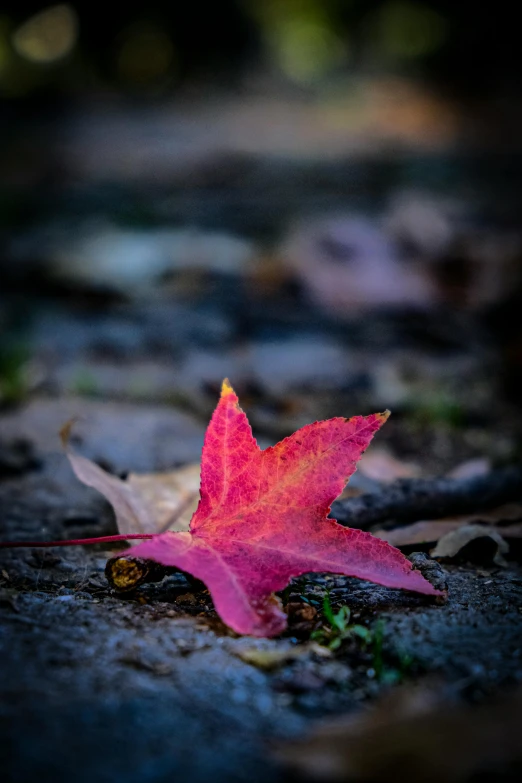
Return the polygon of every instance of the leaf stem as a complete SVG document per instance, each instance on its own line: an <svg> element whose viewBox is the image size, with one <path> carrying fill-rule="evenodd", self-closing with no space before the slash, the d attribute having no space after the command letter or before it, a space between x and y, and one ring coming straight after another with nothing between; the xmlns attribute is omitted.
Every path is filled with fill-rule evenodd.
<svg viewBox="0 0 522 783"><path fill-rule="evenodd" d="M49 541L28 541L0 542L0 548L43 547L74 546L77 545L85 545L114 542L120 541L149 539L153 538L156 534L131 534L127 535L114 535L80 539Z"/></svg>

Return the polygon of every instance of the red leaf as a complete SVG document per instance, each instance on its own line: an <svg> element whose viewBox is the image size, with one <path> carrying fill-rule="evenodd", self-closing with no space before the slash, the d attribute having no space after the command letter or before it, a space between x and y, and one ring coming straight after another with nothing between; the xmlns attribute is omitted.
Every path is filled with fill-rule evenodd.
<svg viewBox="0 0 522 783"><path fill-rule="evenodd" d="M286 617L273 593L284 588L292 578L306 572L330 572L359 577L388 586L407 589L431 595L439 594L397 549L365 532L345 528L327 517L330 506L356 468L356 463L389 414L375 414L365 417L335 418L306 426L273 447L261 451L252 435L249 423L231 386L225 380L220 400L207 430L202 457L200 502L190 524L190 531L158 535L132 549L133 556L146 558L187 571L207 584L220 618L238 633L272 637L285 629Z"/></svg>

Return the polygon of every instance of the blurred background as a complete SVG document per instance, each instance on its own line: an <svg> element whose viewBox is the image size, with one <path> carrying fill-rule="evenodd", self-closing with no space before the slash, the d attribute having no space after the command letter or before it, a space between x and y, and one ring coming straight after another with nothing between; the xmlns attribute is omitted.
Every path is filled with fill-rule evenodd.
<svg viewBox="0 0 522 783"><path fill-rule="evenodd" d="M215 3L140 1L106 7L79 1L70 3L4 2L0 9L0 404L6 413L30 404L36 418L49 415L49 399L175 407L204 423L214 406L221 379L230 376L264 445L315 419L392 408L393 416L381 439L389 454L412 460L416 471L437 473L478 455L494 464L512 460L519 453L522 326L518 315L522 301L520 37L513 4L452 3L447 0L219 0Z"/></svg>

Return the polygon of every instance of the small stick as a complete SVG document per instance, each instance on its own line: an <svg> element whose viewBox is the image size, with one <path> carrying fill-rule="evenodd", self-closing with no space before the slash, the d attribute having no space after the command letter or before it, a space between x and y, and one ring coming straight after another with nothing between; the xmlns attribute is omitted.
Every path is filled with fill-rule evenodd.
<svg viewBox="0 0 522 783"><path fill-rule="evenodd" d="M354 528L367 529L377 523L381 524L389 520L402 524L423 519L435 519L451 515L468 513L522 500L522 466L512 466L492 471L488 474L465 479L440 478L432 479L405 479L397 481L381 491L344 500L334 501L331 514L340 523Z"/></svg>

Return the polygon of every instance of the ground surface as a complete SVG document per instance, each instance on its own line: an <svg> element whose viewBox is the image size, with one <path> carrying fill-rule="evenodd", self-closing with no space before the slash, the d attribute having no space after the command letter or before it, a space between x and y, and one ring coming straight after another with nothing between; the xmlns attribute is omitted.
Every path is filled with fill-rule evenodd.
<svg viewBox="0 0 522 783"><path fill-rule="evenodd" d="M195 781L259 781L284 779L284 773L268 752L274 739L299 736L319 717L350 711L383 690L388 675L408 681L437 679L465 698L478 702L522 679L522 570L513 562L503 570L486 563L446 566L450 600L442 607L412 595L345 578L317 576L301 579L285 598L295 614L285 638L259 641L230 634L217 620L206 592L194 592L181 574L122 598L111 593L103 573L108 551L91 547L43 550L8 550L1 553L0 600L0 656L2 663L0 710L4 779L55 781L84 781L161 781L174 778ZM63 457L35 433L33 461L0 482L0 507L4 538L57 538L108 533L114 529L110 511L98 495L77 483ZM304 645L312 627L299 622L299 605L303 598L319 602L327 586L334 605L349 604L356 621L373 628L378 617L384 620L382 651L350 641L331 657L322 657L315 649L268 672L240 658L245 651L279 651ZM159 447L166 430L172 443L189 444L190 425L196 449L201 430L189 417L154 409L140 431L139 470L154 470L165 457ZM96 407L97 426L83 442L84 453L118 461L109 425L115 414L110 402ZM127 427L119 431L119 449L131 453L136 433ZM45 426L52 426L49 401L32 404L32 432L37 433L33 411L43 409ZM3 416L4 432L8 433L15 415L19 432L28 411ZM169 428L156 426L160 415L167 416ZM384 658L383 670L376 676L377 656ZM106 440L100 436L106 418Z"/></svg>
<svg viewBox="0 0 522 783"><path fill-rule="evenodd" d="M301 139L303 161L283 158L296 144L294 124L306 135L310 126L297 114L284 137L288 141L265 161L227 140L229 124L221 120L216 146L206 149L217 128L205 112L203 142L191 129L170 138L178 117L157 125L155 144L145 132L154 125L148 112L109 123L102 112L49 132L52 144L36 125L6 146L12 181L2 192L0 327L0 540L51 540L115 534L113 514L100 496L77 482L59 445L57 432L66 421L79 416L72 439L76 450L117 475L166 470L199 460L204 432L223 378L229 375L263 448L313 420L392 409L393 415L371 448L383 447L423 478L442 476L470 459L485 459L488 467L515 463L520 456L521 416L506 394L506 356L520 368L519 332L494 333L473 309L460 308L466 292L441 310L386 313L380 308L336 320L328 307L314 308L309 297L271 265L286 231L298 220L325 213L364 214L379 222L391 197L413 187L469 198L478 214L469 223L482 231L483 217L518 225L520 158L422 154L392 147L393 155L378 160L329 158L306 162L306 151L330 150L331 138ZM123 783L283 781L287 775L270 751L276 740L301 736L322 717L343 714L374 702L391 683L427 682L475 705L522 681L522 570L513 544L505 568L495 566L490 554L443 564L450 592L446 605L355 580L318 575L300 579L282 596L290 617L289 632L275 641L237 638L218 621L206 591L197 591L179 574L121 597L112 592L104 576L105 561L116 549L93 547L0 551L0 770L5 783ZM335 610L346 604L373 636L368 644L351 637L332 655L309 645L310 632L322 628L321 606L327 590ZM162 229L188 229L205 242L208 270L163 269ZM258 270L246 263L230 271L227 260L238 239L253 248ZM349 485L361 493L380 489L379 482L358 471ZM239 138L267 136L256 111ZM223 249L224 268L215 265L216 231L230 232ZM100 253L109 265L109 285L95 276ZM134 241L145 251L141 263L127 264ZM178 236L171 249L176 261L186 251ZM265 668L268 653L281 659L270 671Z"/></svg>

